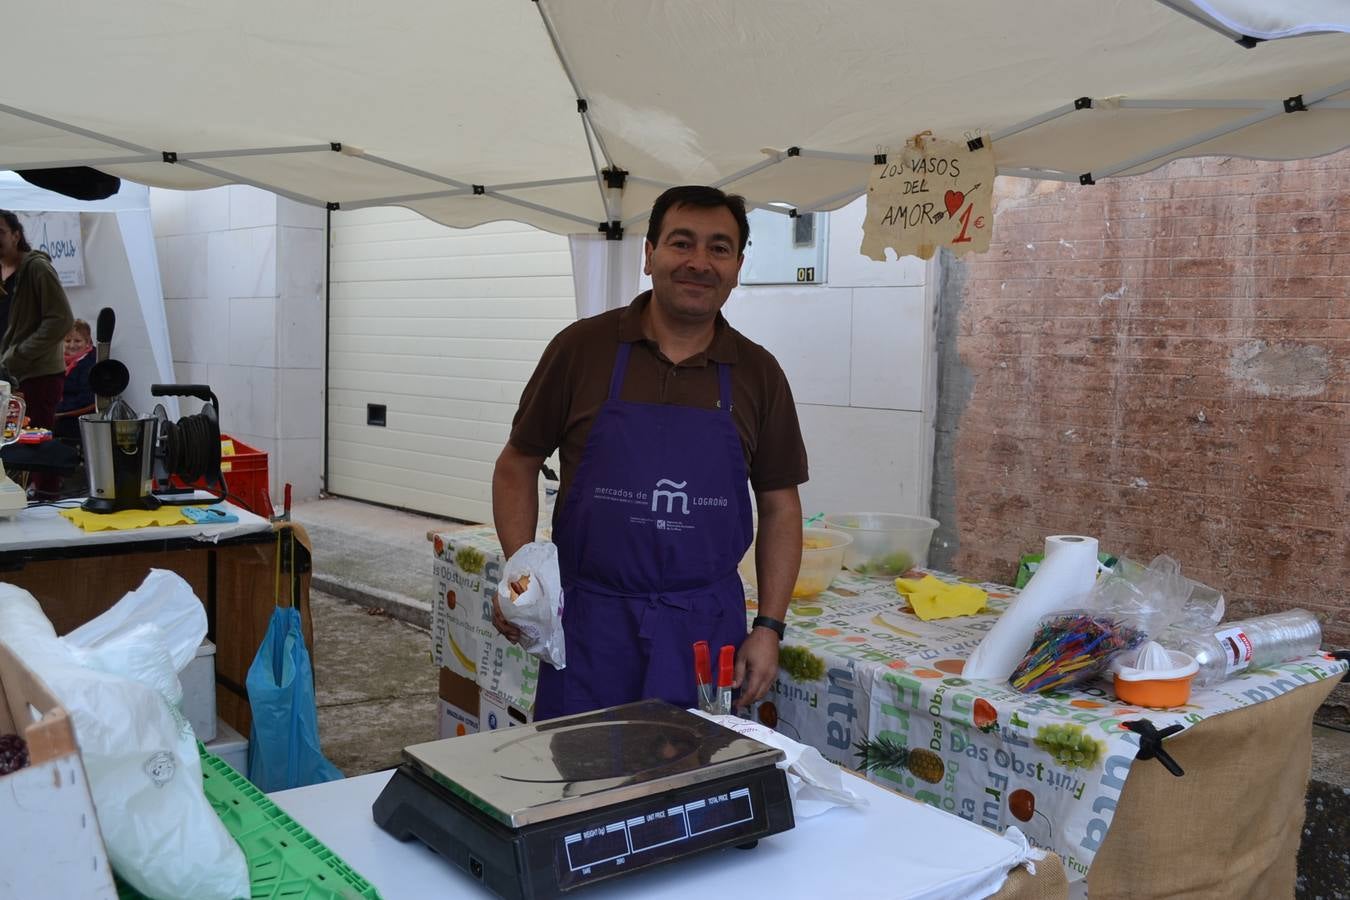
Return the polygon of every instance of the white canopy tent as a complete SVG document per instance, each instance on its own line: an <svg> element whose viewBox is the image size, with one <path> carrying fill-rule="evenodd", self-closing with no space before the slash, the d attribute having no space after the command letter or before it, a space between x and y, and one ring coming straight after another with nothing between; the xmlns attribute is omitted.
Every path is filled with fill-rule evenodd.
<svg viewBox="0 0 1350 900"><path fill-rule="evenodd" d="M75 316L87 320L93 330L100 309L111 308L117 315L110 355L127 365L132 378L123 396L138 413L148 413L156 403L162 403L172 417L178 418L177 398L152 398L149 387L155 383L173 383L175 378L149 206L148 188L124 182L117 194L98 201L77 200L33 186L11 172L0 172L0 208L18 212L69 212L80 213L85 284L65 288Z"/></svg>
<svg viewBox="0 0 1350 900"><path fill-rule="evenodd" d="M85 164L146 184L186 189L245 182L297 200L345 209L398 203L455 227L510 218L563 234L641 228L655 194L673 183L714 182L777 211L836 209L864 192L873 160L920 131L992 142L1000 173L1084 182L1147 171L1177 157L1207 155L1286 159L1327 154L1350 143L1350 11L1338 0L1162 0L1039 0L1035 3L730 0L675 4L654 0L428 0L381 5L310 0L285 3L140 0L116 4L70 0L56 24L48 7L21 4L9 12L6 78L0 82L0 167L33 168Z"/></svg>

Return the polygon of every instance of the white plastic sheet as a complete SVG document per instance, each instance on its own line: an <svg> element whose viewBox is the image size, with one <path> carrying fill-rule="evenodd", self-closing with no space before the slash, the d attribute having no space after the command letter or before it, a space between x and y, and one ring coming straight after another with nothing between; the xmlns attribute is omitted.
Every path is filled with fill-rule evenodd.
<svg viewBox="0 0 1350 900"><path fill-rule="evenodd" d="M78 650L60 639L32 595L11 585L0 584L0 635L13 652L48 685L72 718L111 865L128 883L147 896L232 900L250 895L246 858L205 798L196 739L189 724L172 705L172 692L180 689L162 629L150 622L109 630L107 639L90 649Z"/></svg>

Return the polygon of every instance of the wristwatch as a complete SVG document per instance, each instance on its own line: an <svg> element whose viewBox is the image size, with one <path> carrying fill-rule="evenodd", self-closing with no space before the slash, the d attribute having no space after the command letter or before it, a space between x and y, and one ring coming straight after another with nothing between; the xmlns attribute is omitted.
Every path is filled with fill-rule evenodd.
<svg viewBox="0 0 1350 900"><path fill-rule="evenodd" d="M767 616L759 615L754 618L752 622L752 627L765 627L770 629L776 633L780 641L784 638L786 624L784 622Z"/></svg>

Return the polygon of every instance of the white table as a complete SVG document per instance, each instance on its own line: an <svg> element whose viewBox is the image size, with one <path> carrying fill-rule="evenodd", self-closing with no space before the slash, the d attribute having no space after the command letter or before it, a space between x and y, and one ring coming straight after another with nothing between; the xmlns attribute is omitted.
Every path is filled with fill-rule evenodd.
<svg viewBox="0 0 1350 900"><path fill-rule="evenodd" d="M800 820L793 830L762 840L754 850L719 849L587 888L582 895L591 898L629 896L680 899L740 895L751 897L846 897L850 900L980 898L994 894L1020 855L1013 843L974 824L903 797L850 775L849 786L869 799L867 809L833 809L821 816ZM489 896L475 880L416 840L401 844L374 824L370 808L393 773L387 771L272 794L270 798L372 884L386 900Z"/></svg>
<svg viewBox="0 0 1350 900"><path fill-rule="evenodd" d="M0 553L22 550L32 550L181 539L215 542L253 533L271 531L268 520L227 502L224 506L239 518L239 522L223 524L194 524L107 531L86 532L61 515L57 506L28 507L12 518L0 520ZM204 499L202 503L215 503Z"/></svg>

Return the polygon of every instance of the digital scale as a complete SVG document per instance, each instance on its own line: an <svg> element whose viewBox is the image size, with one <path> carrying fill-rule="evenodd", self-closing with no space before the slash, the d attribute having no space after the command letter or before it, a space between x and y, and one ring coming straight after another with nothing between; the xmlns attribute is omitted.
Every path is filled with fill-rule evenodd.
<svg viewBox="0 0 1350 900"><path fill-rule="evenodd" d="M753 845L758 839L793 828L794 820L786 777L777 767L783 752L659 700L647 700L595 712L411 746L404 750L404 761L372 806L375 823L401 841L416 837L498 895L507 898L553 898L592 883L720 847Z"/></svg>

